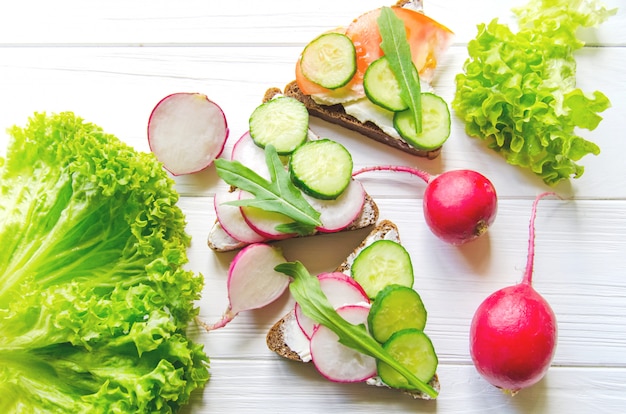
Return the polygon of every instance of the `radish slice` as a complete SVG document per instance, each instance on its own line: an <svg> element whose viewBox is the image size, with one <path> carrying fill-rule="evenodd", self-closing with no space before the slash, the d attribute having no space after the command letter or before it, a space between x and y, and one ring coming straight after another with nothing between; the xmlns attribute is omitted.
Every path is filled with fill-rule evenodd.
<svg viewBox="0 0 626 414"><path fill-rule="evenodd" d="M270 175L265 158L265 153L263 149L256 145L248 132L245 132L234 145L231 155L231 160L240 162L264 178L268 180L270 179Z"/></svg>
<svg viewBox="0 0 626 414"><path fill-rule="evenodd" d="M232 205L224 204L230 201L234 201L239 199L239 194L241 190L233 191L221 191L216 193L214 199L214 206L218 221L226 233L233 238L237 240L248 244L252 243L256 243L266 240L263 236L253 230L246 222L241 212L240 207Z"/></svg>
<svg viewBox="0 0 626 414"><path fill-rule="evenodd" d="M223 151L229 132L225 115L220 107L205 95L198 93L174 93L163 98L155 107L150 116L148 124L148 138L150 149L167 170L174 175L188 174L200 171L210 166L213 162Z"/></svg>
<svg viewBox="0 0 626 414"><path fill-rule="evenodd" d="M328 233L340 231L348 227L361 213L366 197L366 193L361 183L353 179L341 195L335 200L324 200L316 199L305 194L303 194L305 198L313 208L321 214L320 219L323 225L318 227L318 231Z"/></svg>
<svg viewBox="0 0 626 414"><path fill-rule="evenodd" d="M296 236L294 233L283 233L277 230L276 226L293 222L293 220L286 216L279 213L266 211L259 208L246 206L239 208L245 220L249 227L266 239L276 240L280 240ZM240 195L240 199L253 198L253 195L245 191L241 191Z"/></svg>
<svg viewBox="0 0 626 414"><path fill-rule="evenodd" d="M317 276L320 282L321 289L331 304L335 309L345 305L360 304L364 303L369 305L369 298L363 289L352 277L340 272L332 272L330 273L322 273ZM301 307L296 302L295 309L296 321L307 338L311 338L316 327L316 325L314 321L302 313Z"/></svg>
<svg viewBox="0 0 626 414"><path fill-rule="evenodd" d="M319 325L311 338L310 345L312 361L319 372L327 379L337 382L363 382L375 376L377 372L376 359L372 357L359 352L340 343L339 338L334 332L325 326ZM367 319L370 307L359 305L348 305L337 309L338 314L347 321L356 325L363 324L367 325Z"/></svg>
<svg viewBox="0 0 626 414"><path fill-rule="evenodd" d="M290 278L284 274L273 270L277 265L286 262L281 250L277 247L261 243L255 243L244 248L235 256L229 268L227 284L229 305L221 320L211 326L205 325L206 330L211 330L221 328L234 319L237 314L243 311L262 308L280 297L289 285Z"/></svg>

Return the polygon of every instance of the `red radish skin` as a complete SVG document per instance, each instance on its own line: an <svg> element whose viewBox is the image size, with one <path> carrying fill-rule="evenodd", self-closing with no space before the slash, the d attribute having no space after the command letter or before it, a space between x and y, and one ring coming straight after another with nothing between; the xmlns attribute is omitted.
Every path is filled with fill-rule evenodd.
<svg viewBox="0 0 626 414"><path fill-rule="evenodd" d="M485 233L494 221L497 213L497 196L495 188L489 179L476 171L468 170L451 170L435 176L431 175L424 171L414 168L402 166L376 166L361 169L353 173L353 177L369 171L388 171L405 172L419 177L427 183L423 201L423 209L426 222L432 232L440 239L450 244L458 245L473 241Z"/></svg>
<svg viewBox="0 0 626 414"><path fill-rule="evenodd" d="M519 284L496 291L481 303L472 320L470 331L470 353L476 369L488 382L512 395L516 394L519 390L532 386L543 378L549 368L555 352L557 340L557 323L555 314L547 302L532 286L533 265L534 261L535 219L538 200L553 193L542 193L534 200L529 228L528 255L526 269L522 280Z"/></svg>
<svg viewBox="0 0 626 414"><path fill-rule="evenodd" d="M151 113L149 118L147 131L149 147L155 156L163 165L165 169L175 176L194 173L205 169L210 166L223 151L229 134L229 130L225 114L219 106L204 94L179 92L169 95L159 101Z"/></svg>

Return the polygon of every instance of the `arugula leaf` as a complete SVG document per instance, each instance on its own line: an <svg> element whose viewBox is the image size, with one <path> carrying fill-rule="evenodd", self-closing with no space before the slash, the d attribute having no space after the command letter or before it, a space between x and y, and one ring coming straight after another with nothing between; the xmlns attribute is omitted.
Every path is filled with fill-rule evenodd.
<svg viewBox="0 0 626 414"><path fill-rule="evenodd" d="M400 95L413 114L415 122L416 133L421 135L422 129L421 90L419 76L411 58L411 53L410 46L406 37L406 30L403 21L397 17L390 7L385 6L381 8L381 13L377 21L382 41L380 45L400 86Z"/></svg>
<svg viewBox="0 0 626 414"><path fill-rule="evenodd" d="M277 230L286 233L296 232L301 235L311 234L316 228L322 224L319 218L320 214L305 199L299 189L294 186L278 155L276 150L271 144L265 147L266 162L270 172L270 182L236 160L230 161L220 158L215 160L215 164L218 175L227 183L231 185L253 194L255 198L227 202L232 205L255 207L267 211L281 213L297 222L277 226Z"/></svg>
<svg viewBox="0 0 626 414"><path fill-rule="evenodd" d="M326 326L338 335L340 343L362 353L373 357L389 365L405 377L411 386L432 398L436 398L439 394L436 390L416 377L410 370L396 360L373 338L367 332L363 324L355 325L348 322L339 315L332 306L321 289L318 279L310 274L300 261L279 264L274 269L294 278L290 285L290 292L301 307L304 314L311 318L316 322Z"/></svg>

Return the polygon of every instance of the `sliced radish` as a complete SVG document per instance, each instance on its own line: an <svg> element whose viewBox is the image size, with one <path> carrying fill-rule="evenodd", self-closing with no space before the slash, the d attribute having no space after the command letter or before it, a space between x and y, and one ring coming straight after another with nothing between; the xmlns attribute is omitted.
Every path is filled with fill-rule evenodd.
<svg viewBox="0 0 626 414"><path fill-rule="evenodd" d="M268 180L270 179L270 175L265 158L265 153L263 149L256 145L248 132L245 132L234 145L231 155L231 160L238 161L249 168L254 171L262 177Z"/></svg>
<svg viewBox="0 0 626 414"><path fill-rule="evenodd" d="M216 193L214 199L214 206L218 221L226 233L233 238L244 243L257 243L265 240L265 238L250 227L245 220L241 212L240 207L226 204L228 202L238 200L241 190L229 191L224 190Z"/></svg>
<svg viewBox="0 0 626 414"><path fill-rule="evenodd" d="M277 247L261 243L255 243L244 248L235 256L229 268L227 284L229 305L221 320L211 326L205 325L206 330L211 330L221 328L234 319L237 314L243 311L261 308L272 302L282 295L288 286L290 278L284 274L273 270L277 265L286 262L281 250Z"/></svg>
<svg viewBox="0 0 626 414"><path fill-rule="evenodd" d="M332 272L328 273L322 273L317 276L320 282L321 289L331 304L335 309L342 306L362 303L369 304L369 298L363 289L352 277L340 272ZM301 307L296 302L295 309L296 321L307 338L311 338L316 326L314 321L302 313Z"/></svg>
<svg viewBox="0 0 626 414"><path fill-rule="evenodd" d="M321 324L315 331L311 338L310 345L312 361L319 372L329 380L337 382L362 382L375 376L377 372L376 365L376 359L355 350L340 343L339 338L334 332ZM347 321L356 325L363 324L367 325L367 319L369 311L369 307L361 305L348 305L337 309L338 314Z"/></svg>
<svg viewBox="0 0 626 414"><path fill-rule="evenodd" d="M279 240L296 236L292 233L283 233L277 230L276 227L281 224L287 224L293 222L293 220L282 214L263 210L259 208L246 206L240 208L240 209L245 221L249 227L266 239ZM241 191L240 195L240 199L253 198L253 195L245 191Z"/></svg>
<svg viewBox="0 0 626 414"><path fill-rule="evenodd" d="M323 225L318 227L318 231L328 233L340 231L348 227L361 213L366 197L366 193L360 181L352 180L348 186L337 200L324 200L316 199L305 194L303 194L305 198L313 208L321 214L320 219Z"/></svg>
<svg viewBox="0 0 626 414"><path fill-rule="evenodd" d="M163 98L155 107L150 116L148 124L148 141L151 150L159 161L163 164L164 168L174 175L188 174L200 171L210 166L213 162L223 151L229 132L225 115L221 108L205 95L198 93L174 93Z"/></svg>

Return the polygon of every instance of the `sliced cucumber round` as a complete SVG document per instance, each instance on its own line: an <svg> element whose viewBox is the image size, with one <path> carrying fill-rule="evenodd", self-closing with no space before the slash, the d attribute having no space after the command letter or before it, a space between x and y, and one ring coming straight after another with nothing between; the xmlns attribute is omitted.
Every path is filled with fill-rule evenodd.
<svg viewBox="0 0 626 414"><path fill-rule="evenodd" d="M414 277L413 268L409 253L406 250L402 245L394 241L384 239L375 241L360 252L356 257L351 268L351 275L363 288L370 298L374 299L381 290L388 285L395 284L409 287L413 287Z"/></svg>
<svg viewBox="0 0 626 414"><path fill-rule="evenodd" d="M388 341L383 344L383 348L395 359L410 370L417 378L426 383L432 379L436 372L438 364L438 358L436 354L432 343L430 339L423 331L416 329L406 329L393 334ZM377 372L383 382L392 388L408 389L412 388L406 378L382 361L377 361Z"/></svg>
<svg viewBox="0 0 626 414"><path fill-rule="evenodd" d="M295 185L305 193L315 198L326 200L334 200L341 195L350 183L353 169L353 163L351 155L343 145L330 139L322 139L313 141L309 141L296 149L292 154L289 165L291 177Z"/></svg>
<svg viewBox="0 0 626 414"><path fill-rule="evenodd" d="M401 112L396 112L393 120L394 126L402 138L406 140L409 144L419 149L428 150L432 150L440 147L448 138L450 134L450 113L447 103L440 97L432 93L429 92L421 94L422 119L422 132L417 135L413 113L409 110L405 110Z"/></svg>
<svg viewBox="0 0 626 414"><path fill-rule="evenodd" d="M279 155L288 155L307 140L308 133L309 117L308 111L304 105L294 98L281 96L264 103L257 107L250 116L249 123L250 135L258 147L264 148L268 145L273 145Z"/></svg>
<svg viewBox="0 0 626 414"><path fill-rule="evenodd" d="M339 33L326 33L316 38L307 45L302 53L300 61L302 72L307 79L323 87L330 89L335 89L346 85L352 78L356 72L357 68L356 59L356 51L353 43L350 38L343 34Z"/></svg>
<svg viewBox="0 0 626 414"><path fill-rule="evenodd" d="M368 326L370 334L380 343L386 342L394 333L404 329L412 328L420 330L424 329L427 317L427 312L419 294L413 289L409 287L398 285L389 285L380 291L377 295L371 307L368 317Z"/></svg>
<svg viewBox="0 0 626 414"><path fill-rule="evenodd" d="M364 75L363 84L366 96L374 103L388 110L395 112L406 110L409 106L401 97L401 87L390 66L387 58L383 56L370 64ZM418 78L418 72L413 66L413 73L415 78Z"/></svg>

